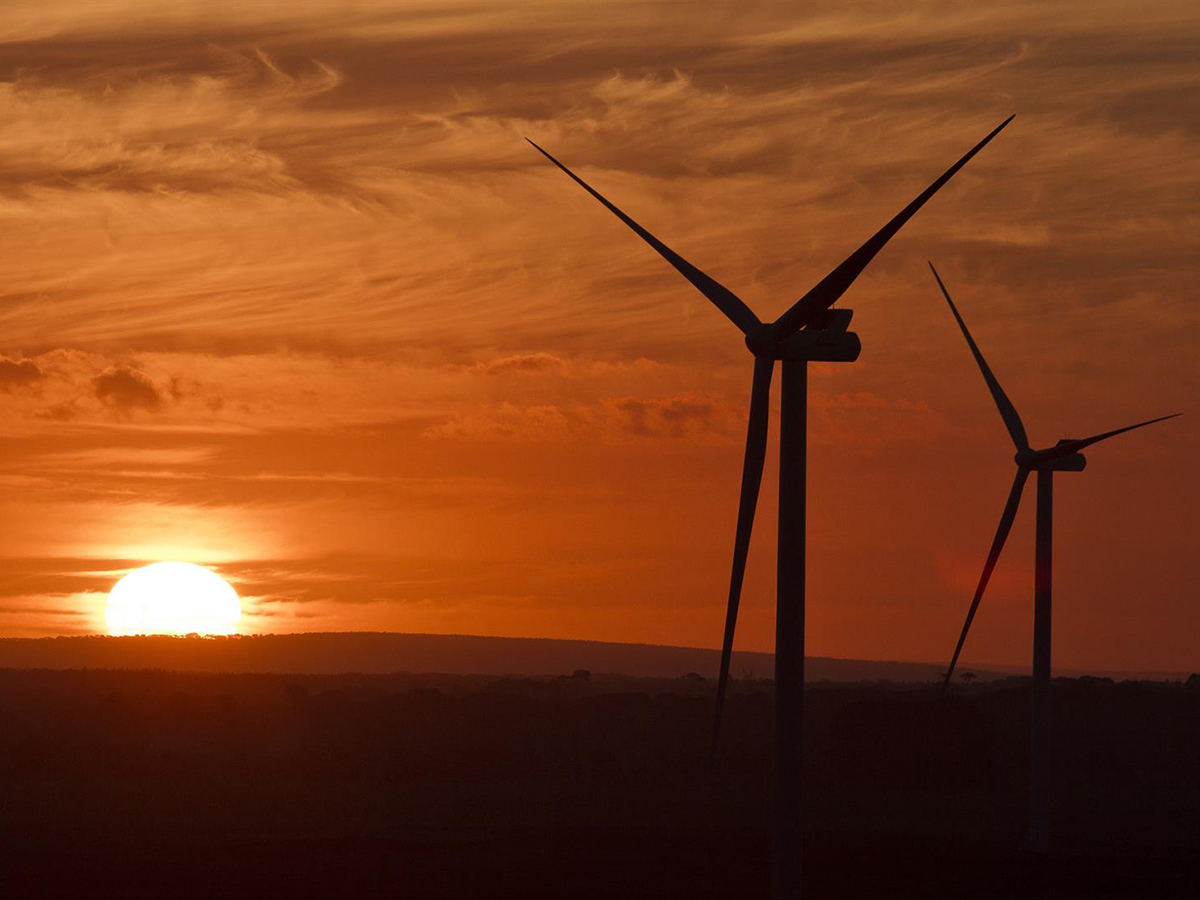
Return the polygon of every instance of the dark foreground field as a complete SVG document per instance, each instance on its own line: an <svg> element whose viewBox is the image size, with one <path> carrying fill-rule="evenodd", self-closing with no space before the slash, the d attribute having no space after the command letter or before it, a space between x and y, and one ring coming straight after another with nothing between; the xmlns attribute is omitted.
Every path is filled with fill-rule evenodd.
<svg viewBox="0 0 1200 900"><path fill-rule="evenodd" d="M767 888L771 703L769 682L738 683L715 775L707 765L712 685L700 679L555 678L532 680L415 675L367 676L186 675L152 672L0 670L0 850L7 896L385 896L401 898L765 897ZM809 897L1030 897L1035 890L1022 845L1026 827L1028 684L1016 679L970 689L943 701L934 687L814 684L808 694L806 877ZM1052 897L1198 897L1200 891L1200 689L1179 684L1121 683L1082 679L1055 681L1054 858L1044 888Z"/></svg>

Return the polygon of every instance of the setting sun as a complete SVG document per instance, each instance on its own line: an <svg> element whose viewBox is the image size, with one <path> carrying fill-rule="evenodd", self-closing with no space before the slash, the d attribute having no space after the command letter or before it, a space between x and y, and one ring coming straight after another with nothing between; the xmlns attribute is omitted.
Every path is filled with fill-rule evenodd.
<svg viewBox="0 0 1200 900"><path fill-rule="evenodd" d="M195 564L179 562L158 562L131 572L118 581L109 594L106 609L108 631L115 636L146 634L236 634L241 612L239 596L228 583L213 571Z"/></svg>

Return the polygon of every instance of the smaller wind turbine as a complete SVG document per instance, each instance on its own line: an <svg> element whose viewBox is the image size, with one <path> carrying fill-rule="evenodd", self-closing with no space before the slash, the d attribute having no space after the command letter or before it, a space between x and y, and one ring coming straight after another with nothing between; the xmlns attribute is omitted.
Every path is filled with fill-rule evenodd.
<svg viewBox="0 0 1200 900"><path fill-rule="evenodd" d="M1051 637L1052 555L1052 478L1055 471L1079 472L1085 468L1086 460L1079 450L1122 433L1180 415L1168 415L1081 439L1064 439L1048 449L1036 450L1031 448L1019 416L986 362L933 265L929 263L933 275L955 318L980 369L1017 451L1015 457L1017 471L992 544L943 683L943 691L948 686L973 619L1016 516L1024 486L1031 470L1037 473L1034 628L1032 675L1030 838L1033 852L1041 858L1048 854Z"/></svg>

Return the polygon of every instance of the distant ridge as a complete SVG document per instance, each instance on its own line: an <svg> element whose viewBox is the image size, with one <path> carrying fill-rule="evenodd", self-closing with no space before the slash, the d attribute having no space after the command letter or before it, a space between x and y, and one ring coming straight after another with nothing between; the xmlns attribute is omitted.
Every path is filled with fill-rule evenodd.
<svg viewBox="0 0 1200 900"><path fill-rule="evenodd" d="M222 638L132 637L87 636L32 639L0 639L0 668L78 668L163 669L175 671L323 674L351 673L430 672L457 674L546 676L570 673L577 670L645 677L677 677L693 672L709 678L716 676L719 660L718 650L657 645L541 638L521 638L462 635L354 632L346 633L309 633ZM927 664L808 658L809 680L870 680L925 681L934 679L939 667ZM737 677L770 678L773 667L773 654L743 651L734 653L732 673Z"/></svg>
<svg viewBox="0 0 1200 900"><path fill-rule="evenodd" d="M316 674L417 672L421 673L550 676L586 669L591 672L646 677L678 677L693 672L710 679L718 673L719 650L660 645L559 639L378 632L347 632L205 638L84 636L28 639L14 638L0 639L0 668L77 669L159 669L182 672ZM807 657L807 680L920 682L935 680L942 664ZM732 674L737 677L771 678L773 654L743 651L733 653ZM971 670L983 681L1024 672L1012 666L990 666ZM1180 678L1181 673L1098 673L1120 678Z"/></svg>

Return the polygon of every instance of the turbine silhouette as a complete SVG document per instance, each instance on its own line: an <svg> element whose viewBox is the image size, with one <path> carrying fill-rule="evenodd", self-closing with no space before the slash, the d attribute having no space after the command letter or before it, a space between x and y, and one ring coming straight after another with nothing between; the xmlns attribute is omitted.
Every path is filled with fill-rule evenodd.
<svg viewBox="0 0 1200 900"><path fill-rule="evenodd" d="M530 144L635 232L705 296L742 332L754 362L746 444L713 730L714 753L719 733L746 560L760 486L767 443L769 398L775 361L782 363L775 667L775 802L773 864L773 897L799 897L800 795L800 760L803 702L807 362L811 361L850 362L856 360L862 347L856 334L847 330L853 311L830 309L894 234L942 187L1011 121L1012 115L979 142L893 218L773 322L763 323L739 297L661 242L531 139Z"/></svg>
<svg viewBox="0 0 1200 900"><path fill-rule="evenodd" d="M1082 449L1120 434L1180 415L1163 416L1081 439L1062 439L1052 447L1040 450L1031 448L1019 415L986 362L931 261L930 269L977 363L1016 449L1015 460L1017 470L992 544L943 682L943 692L949 684L975 614L1015 519L1024 487L1030 472L1037 472L1034 626L1032 675L1033 693L1031 732L1031 818L1030 841L1034 853L1043 858L1048 852L1050 687L1051 659L1052 530L1053 475L1055 471L1082 471L1086 464Z"/></svg>

